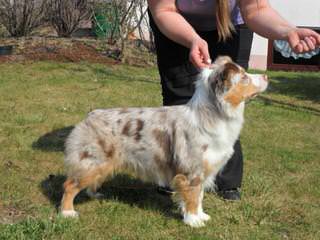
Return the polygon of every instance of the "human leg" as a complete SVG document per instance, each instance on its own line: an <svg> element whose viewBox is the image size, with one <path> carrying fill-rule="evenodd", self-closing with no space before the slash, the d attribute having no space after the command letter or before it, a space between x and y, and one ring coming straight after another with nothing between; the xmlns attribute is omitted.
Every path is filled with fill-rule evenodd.
<svg viewBox="0 0 320 240"><path fill-rule="evenodd" d="M187 103L193 95L195 88L194 83L197 79L197 76L199 72L189 61L189 49L169 39L163 34L161 32L156 25L153 20L151 14L149 14L150 20L150 25L152 29L154 34L157 57L158 69L159 71L162 89L163 105L167 106L172 105L178 105Z"/></svg>

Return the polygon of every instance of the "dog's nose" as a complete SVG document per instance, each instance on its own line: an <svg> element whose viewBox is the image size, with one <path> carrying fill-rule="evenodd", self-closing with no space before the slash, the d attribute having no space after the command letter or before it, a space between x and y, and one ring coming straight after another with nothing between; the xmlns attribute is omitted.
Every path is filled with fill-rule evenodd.
<svg viewBox="0 0 320 240"><path fill-rule="evenodd" d="M268 77L265 73L262 77L264 81L265 80L267 82L269 82Z"/></svg>
<svg viewBox="0 0 320 240"><path fill-rule="evenodd" d="M266 90L269 84L269 81L267 75L263 74L265 75L262 75L260 79L261 79L260 82L261 92L262 92Z"/></svg>

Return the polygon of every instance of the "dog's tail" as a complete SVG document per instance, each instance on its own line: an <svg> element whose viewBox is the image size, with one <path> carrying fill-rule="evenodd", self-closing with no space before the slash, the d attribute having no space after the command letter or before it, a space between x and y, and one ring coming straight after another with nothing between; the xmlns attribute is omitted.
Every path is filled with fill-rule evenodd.
<svg viewBox="0 0 320 240"><path fill-rule="evenodd" d="M86 171L86 172L90 171L98 166L103 163L103 156L101 156L101 147L97 142L96 137L94 132L86 120L77 125L70 134L67 139L65 145L65 164L69 175L73 175L76 173L80 174L80 172Z"/></svg>

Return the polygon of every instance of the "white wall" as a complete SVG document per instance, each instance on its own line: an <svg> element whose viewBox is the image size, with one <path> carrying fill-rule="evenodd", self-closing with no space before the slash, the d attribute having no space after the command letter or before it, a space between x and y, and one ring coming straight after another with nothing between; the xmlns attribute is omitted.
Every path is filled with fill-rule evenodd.
<svg viewBox="0 0 320 240"><path fill-rule="evenodd" d="M286 19L291 23L298 26L313 26L320 27L320 0L269 0L270 4ZM251 68L264 69L266 68L267 56L267 47L268 43L267 40L255 34L252 48L251 53L250 66Z"/></svg>

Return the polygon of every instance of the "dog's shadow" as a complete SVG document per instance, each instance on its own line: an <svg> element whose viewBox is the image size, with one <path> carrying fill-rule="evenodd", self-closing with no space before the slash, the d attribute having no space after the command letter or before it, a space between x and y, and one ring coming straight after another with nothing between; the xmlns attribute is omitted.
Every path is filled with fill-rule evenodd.
<svg viewBox="0 0 320 240"><path fill-rule="evenodd" d="M101 201L116 200L133 206L137 206L141 208L160 211L169 217L180 218L180 214L173 212L174 206L172 199L167 195L163 195L158 193L155 185L143 182L127 174L119 174L104 183L99 192L103 193L104 197ZM57 129L45 134L32 144L32 148L43 151L50 152L60 152L64 151L64 146L66 139L74 127L75 126L68 126L63 128ZM39 184L42 192L58 210L63 193L63 184L67 176L51 174ZM92 201L83 190L75 199L75 205L90 201Z"/></svg>
<svg viewBox="0 0 320 240"><path fill-rule="evenodd" d="M98 191L104 195L104 197L98 201L116 200L117 201L122 202L131 206L136 206L140 208L162 212L166 216L172 218L180 219L181 217L178 212L174 211L175 207L171 197L167 195L163 195L158 193L155 185L143 182L126 174L119 174L104 183L102 187ZM51 174L41 182L40 187L42 192L56 208L58 210L63 193L63 184L67 177L63 175L53 175ZM90 201L97 201L88 197L85 191L81 191L75 199L75 207L80 204Z"/></svg>
<svg viewBox="0 0 320 240"><path fill-rule="evenodd" d="M68 126L66 127L54 130L51 132L47 133L40 137L37 141L33 142L32 147L34 149L35 149L47 152L63 152L64 150L64 146L66 139L72 130L73 130L74 126Z"/></svg>

